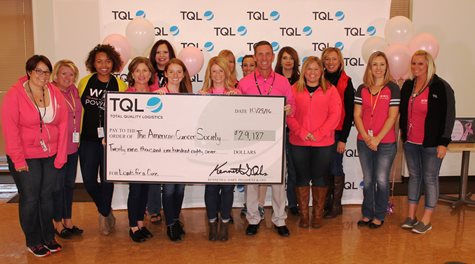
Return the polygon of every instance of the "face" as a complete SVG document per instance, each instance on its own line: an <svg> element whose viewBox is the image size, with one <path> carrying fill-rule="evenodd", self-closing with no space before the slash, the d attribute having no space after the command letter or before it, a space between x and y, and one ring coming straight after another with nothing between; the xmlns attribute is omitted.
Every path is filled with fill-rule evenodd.
<svg viewBox="0 0 475 264"><path fill-rule="evenodd" d="M267 45L262 45L258 47L257 47L254 55L256 63L257 69L262 70L268 70L272 69L272 63L274 59L274 55L273 51L271 47Z"/></svg>
<svg viewBox="0 0 475 264"><path fill-rule="evenodd" d="M69 67L65 66L61 66L58 71L56 76L55 81L58 87L63 90L67 89L68 87L72 85L74 81L75 75L74 71Z"/></svg>
<svg viewBox="0 0 475 264"><path fill-rule="evenodd" d="M95 67L98 74L103 76L107 76L111 74L112 70L113 64L112 60L108 57L106 53L102 52L97 52L95 58L94 63L94 67Z"/></svg>
<svg viewBox="0 0 475 264"><path fill-rule="evenodd" d="M253 58L247 57L247 58L243 60L242 65L243 76L245 76L254 71L256 64Z"/></svg>
<svg viewBox="0 0 475 264"><path fill-rule="evenodd" d="M340 67L341 63L338 56L337 52L333 51L327 53L323 61L325 69L330 73L333 73L337 71Z"/></svg>
<svg viewBox="0 0 475 264"><path fill-rule="evenodd" d="M307 84L318 84L320 78L322 74L322 70L318 64L317 62L311 62L307 67L305 70L304 75L305 79Z"/></svg>
<svg viewBox="0 0 475 264"><path fill-rule="evenodd" d="M215 64L211 67L210 77L212 81L214 87L220 87L224 86L225 74L225 72L219 65Z"/></svg>
<svg viewBox="0 0 475 264"><path fill-rule="evenodd" d="M48 67L45 63L41 62L39 62L36 66L34 70L33 70L29 73L30 79L30 81L34 86L39 87L44 87L48 82L51 73L48 68Z"/></svg>
<svg viewBox="0 0 475 264"><path fill-rule="evenodd" d="M294 64L294 60L292 56L289 54L290 53L284 52L281 59L282 68L286 70L293 70Z"/></svg>
<svg viewBox="0 0 475 264"><path fill-rule="evenodd" d="M232 72L235 68L235 57L233 55L229 54L226 58L228 63L227 63L229 71Z"/></svg>
<svg viewBox="0 0 475 264"><path fill-rule="evenodd" d="M139 63L135 68L133 72L132 73L132 78L134 79L135 83L135 85L139 84L140 85L148 85L148 83L152 75L150 70L145 63Z"/></svg>
<svg viewBox="0 0 475 264"><path fill-rule="evenodd" d="M415 55L417 56L413 56L411 63L411 71L414 76L414 77L427 76L428 66L427 62L424 56L420 55Z"/></svg>
<svg viewBox="0 0 475 264"><path fill-rule="evenodd" d="M166 44L162 44L158 46L156 53L155 60L159 69L163 70L166 64L170 60L170 56L168 48Z"/></svg>
<svg viewBox="0 0 475 264"><path fill-rule="evenodd" d="M165 73L166 78L167 76L168 82L169 84L174 85L179 85L184 77L184 72L182 67L178 64L170 64L168 67L167 71Z"/></svg>
<svg viewBox="0 0 475 264"><path fill-rule="evenodd" d="M387 67L385 59L381 56L379 56L374 58L371 64L371 72L373 76L374 79L379 79L384 78L386 71Z"/></svg>

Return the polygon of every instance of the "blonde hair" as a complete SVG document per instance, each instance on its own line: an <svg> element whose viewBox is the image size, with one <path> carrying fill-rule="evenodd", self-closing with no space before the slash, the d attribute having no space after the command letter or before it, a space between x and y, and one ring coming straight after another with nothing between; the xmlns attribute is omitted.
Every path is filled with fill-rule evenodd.
<svg viewBox="0 0 475 264"><path fill-rule="evenodd" d="M54 66L51 76L51 81L55 81L56 80L59 69L64 66L71 69L73 71L74 75L74 83L76 84L79 75L79 71L76 65L70 60L65 59L58 61Z"/></svg>
<svg viewBox="0 0 475 264"><path fill-rule="evenodd" d="M223 57L227 60L228 55L229 56L232 56L234 61L234 66L232 70L230 72L230 78L232 82L236 83L237 81L237 80L236 61L235 56L231 50L224 49L219 52L218 56Z"/></svg>
<svg viewBox="0 0 475 264"><path fill-rule="evenodd" d="M342 72L344 69L344 59L342 53L340 49L335 47L330 47L324 49L321 55L321 60L324 61L325 61L326 57L331 52L336 52L339 60L340 64L339 72Z"/></svg>
<svg viewBox="0 0 475 264"><path fill-rule="evenodd" d="M211 69L213 65L218 65L224 71L225 75L224 83L226 91L227 90L228 91L234 88L234 84L230 77L231 74L227 65L228 65L227 59L221 56L215 56L210 59L207 66L205 73L205 77L204 82L202 89L202 91L207 92L215 85L211 82L213 82L211 79Z"/></svg>
<svg viewBox="0 0 475 264"><path fill-rule="evenodd" d="M372 53L368 60L363 79L363 83L367 88L371 87L375 85L375 81L371 69L372 64L375 58L380 57L381 57L385 60L386 66L386 71L384 75L383 86L385 86L391 79L390 74L390 70L388 61L387 57L384 52L379 51L375 51L377 52Z"/></svg>
<svg viewBox="0 0 475 264"><path fill-rule="evenodd" d="M428 67L427 72L426 80L423 87L426 87L432 79L433 77L436 73L436 68L434 60L431 54L424 50L419 50L415 52L411 58L411 64L413 59L416 56L423 56L426 61ZM411 76L413 80L414 78L414 77L411 71Z"/></svg>
<svg viewBox="0 0 475 264"><path fill-rule="evenodd" d="M324 76L323 70L323 66L322 62L318 57L314 56L309 56L305 61L303 64L300 77L298 81L295 83L297 92L301 92L305 90L306 88L306 84L305 73L307 69L311 63L317 63L318 67L320 67L321 71L321 75L318 82L324 93L326 92L327 88L327 82Z"/></svg>

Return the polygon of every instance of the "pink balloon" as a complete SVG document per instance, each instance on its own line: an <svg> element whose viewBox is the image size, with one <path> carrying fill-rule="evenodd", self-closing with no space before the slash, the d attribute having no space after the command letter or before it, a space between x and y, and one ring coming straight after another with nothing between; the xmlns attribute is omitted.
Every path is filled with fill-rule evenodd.
<svg viewBox="0 0 475 264"><path fill-rule="evenodd" d="M439 52L439 44L436 38L432 35L428 33L421 33L417 35L409 42L409 48L410 54L414 54L417 50L424 50L431 54L434 59L436 58Z"/></svg>
<svg viewBox="0 0 475 264"><path fill-rule="evenodd" d="M195 47L190 46L181 50L178 55L177 58L179 58L186 66L190 75L191 76L192 76L198 73L201 69L204 63L204 56L201 50Z"/></svg>
<svg viewBox="0 0 475 264"><path fill-rule="evenodd" d="M409 70L410 66L410 55L409 50L407 46L402 44L391 44L385 52L389 62L389 66L392 77L396 80L403 78Z"/></svg>
<svg viewBox="0 0 475 264"><path fill-rule="evenodd" d="M122 62L121 67L121 69L125 66L130 58L131 52L131 47L126 37L122 35L118 34L111 34L107 36L103 40L102 44L108 44L114 47L115 50L120 54Z"/></svg>

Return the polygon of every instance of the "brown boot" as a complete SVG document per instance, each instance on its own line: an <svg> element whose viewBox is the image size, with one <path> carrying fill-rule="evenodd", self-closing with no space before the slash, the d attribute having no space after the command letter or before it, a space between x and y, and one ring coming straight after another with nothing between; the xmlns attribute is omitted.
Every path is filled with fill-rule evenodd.
<svg viewBox="0 0 475 264"><path fill-rule="evenodd" d="M299 215L300 213L300 221L299 226L303 228L308 228L309 226L309 203L310 187L308 186L304 186L302 187L296 187L296 191L299 207L300 205Z"/></svg>
<svg viewBox="0 0 475 264"><path fill-rule="evenodd" d="M334 178L334 182L333 197L332 206L330 210L326 215L325 213L325 218L334 218L342 214L342 208L341 201L342 195L344 188L344 181L345 177L343 176L335 176Z"/></svg>
<svg viewBox="0 0 475 264"><path fill-rule="evenodd" d="M312 202L313 207L312 224L311 222L312 228L319 228L322 226L323 212L325 200L328 189L328 187L324 187L312 186L312 197L313 201Z"/></svg>

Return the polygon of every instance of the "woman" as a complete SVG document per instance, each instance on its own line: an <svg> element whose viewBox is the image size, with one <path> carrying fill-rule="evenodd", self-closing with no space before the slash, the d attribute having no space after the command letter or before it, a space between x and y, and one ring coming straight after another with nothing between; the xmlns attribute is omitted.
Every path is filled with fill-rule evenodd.
<svg viewBox="0 0 475 264"><path fill-rule="evenodd" d="M251 55L245 55L242 60L241 64L241 68L243 73L243 77L244 77L250 73L252 73L254 70L256 66L256 63L253 56Z"/></svg>
<svg viewBox="0 0 475 264"><path fill-rule="evenodd" d="M299 57L297 51L291 47L287 46L281 49L278 54L277 58L277 62L274 71L286 77L291 85L293 85L298 81L300 77L299 62ZM289 141L289 130L287 127L286 140L287 143L286 148L287 172L287 193L288 207L290 212L294 215L299 215L299 210L297 204L297 200L295 191L296 183L296 176L295 167L291 158L291 149Z"/></svg>
<svg viewBox="0 0 475 264"><path fill-rule="evenodd" d="M48 81L53 67L48 58L42 55L35 55L26 60L26 76L21 77L8 91L4 98L2 110L2 120L6 154L10 172L13 177L19 193L19 212L20 224L26 238L27 249L37 257L44 257L63 248L56 242L53 221L53 191L56 184L59 171L67 161L67 151L68 113L66 104L59 90Z"/></svg>
<svg viewBox="0 0 475 264"><path fill-rule="evenodd" d="M401 228L411 229L415 233L423 234L432 229L431 220L434 209L437 203L439 192L439 184L438 180L441 163L447 152L447 146L450 142L455 119L455 103L454 92L448 83L437 75L434 60L428 52L421 50L414 53L411 60L411 71L413 78L404 83L401 92L401 114L400 121L401 137L404 143L404 150L409 174L408 201L409 205L407 219L402 223ZM417 220L416 212L422 189L424 187L425 201L425 206L423 215L420 221Z"/></svg>
<svg viewBox="0 0 475 264"><path fill-rule="evenodd" d="M122 63L119 53L111 46L107 44L99 44L90 51L85 63L86 67L91 74L81 79L78 88L83 108L83 112L79 152L80 167L85 188L93 200L99 212L99 224L100 232L104 235L109 235L115 225L115 218L112 212L111 206L114 184L104 181L104 150L102 142L105 134L104 128L105 118L104 113L105 93L109 91L125 91L127 87L125 83L118 78L113 76L112 73L119 71ZM100 182L96 179L99 171Z"/></svg>
<svg viewBox="0 0 475 264"><path fill-rule="evenodd" d="M174 49L170 42L163 39L159 39L153 46L150 52L149 59L152 64L155 73L154 80L154 84L150 87L155 90L166 85L165 66L171 59L176 58ZM162 184L149 184L149 189L147 205L147 212L150 217L150 222L153 224L159 224L163 221L160 213L162 196Z"/></svg>
<svg viewBox="0 0 475 264"><path fill-rule="evenodd" d="M330 83L336 87L340 96L342 103L342 108L340 120L335 132L335 142L330 175L328 183L329 189L325 205L325 218L333 218L342 214L342 209L341 200L344 188L345 178L345 174L343 170L343 154L345 151L347 139L349 135L352 126L354 109L354 88L351 79L344 70L344 63L342 54L339 48L330 47L324 50L321 57L324 65L325 77Z"/></svg>
<svg viewBox="0 0 475 264"><path fill-rule="evenodd" d="M179 218L183 201L185 185L183 184L163 184L163 191L162 195L165 218L167 226L167 235L171 241L177 241L182 240L185 233L183 229L183 225L179 220ZM158 90L157 92L162 95L167 94L188 93L192 93L192 88L191 79L188 70L182 61L176 58L170 60L165 67L166 86Z"/></svg>
<svg viewBox="0 0 475 264"><path fill-rule="evenodd" d="M309 228L309 206L310 189L312 193L313 210L312 227L317 228L322 227L323 207L327 191L325 179L330 172L331 153L334 142L334 131L338 124L341 113L341 100L335 87L324 78L322 61L318 58L311 55L303 64L302 73L297 83L293 85L292 90L295 100L295 108L292 115L287 118L290 131L291 157L294 163L296 171L296 189L300 211L300 220L299 227ZM313 186L310 188L310 180Z"/></svg>
<svg viewBox="0 0 475 264"><path fill-rule="evenodd" d="M127 202L127 206L130 230L129 231L129 235L133 241L138 243L146 241L146 239L153 237L153 234L144 226L144 219L149 189L149 185L141 183L129 183L129 193ZM133 92L148 93L156 91L153 87L154 81L154 71L151 63L146 57L135 57L128 66L128 72L127 79L129 87L125 92Z"/></svg>
<svg viewBox="0 0 475 264"><path fill-rule="evenodd" d="M222 241L228 241L228 226L230 222L234 195L234 185L230 184L231 185L206 185L205 190L205 200L206 208L209 224L209 240L214 241L218 239ZM227 62L225 58L217 56L210 59L205 74L205 78L203 88L198 92L201 94L240 94L239 90L235 89L231 80ZM221 221L219 225L219 233L218 230L218 211L221 216Z"/></svg>
<svg viewBox="0 0 475 264"><path fill-rule="evenodd" d="M72 211L73 193L75 185L77 170L79 141L80 121L82 111L82 107L77 88L75 84L78 78L79 72L75 64L69 60L60 60L54 66L52 74L53 84L60 90L64 97L68 112L67 155L67 161L61 169L57 178L57 185L53 194L54 200L54 221L55 231L58 236L65 239L71 238L74 235L81 235L84 231L72 223Z"/></svg>
<svg viewBox="0 0 475 264"><path fill-rule="evenodd" d="M236 60L234 55L232 51L225 49L226 50L221 50L218 55L218 56L223 57L227 60L227 63L230 74L230 80L233 85L233 87L237 87L238 82L237 77L236 64Z"/></svg>
<svg viewBox="0 0 475 264"><path fill-rule="evenodd" d="M355 96L354 119L355 125L358 131L357 146L360 163L362 168L364 185L363 192L362 219L358 221L358 226L368 226L371 228L378 228L383 225L387 209L389 194L389 177L391 168L396 152L396 139L394 125L398 116L400 96L400 91L398 86L394 83L390 81L390 72L386 55L382 52L373 52L369 59L363 79L363 83L358 89Z"/></svg>

